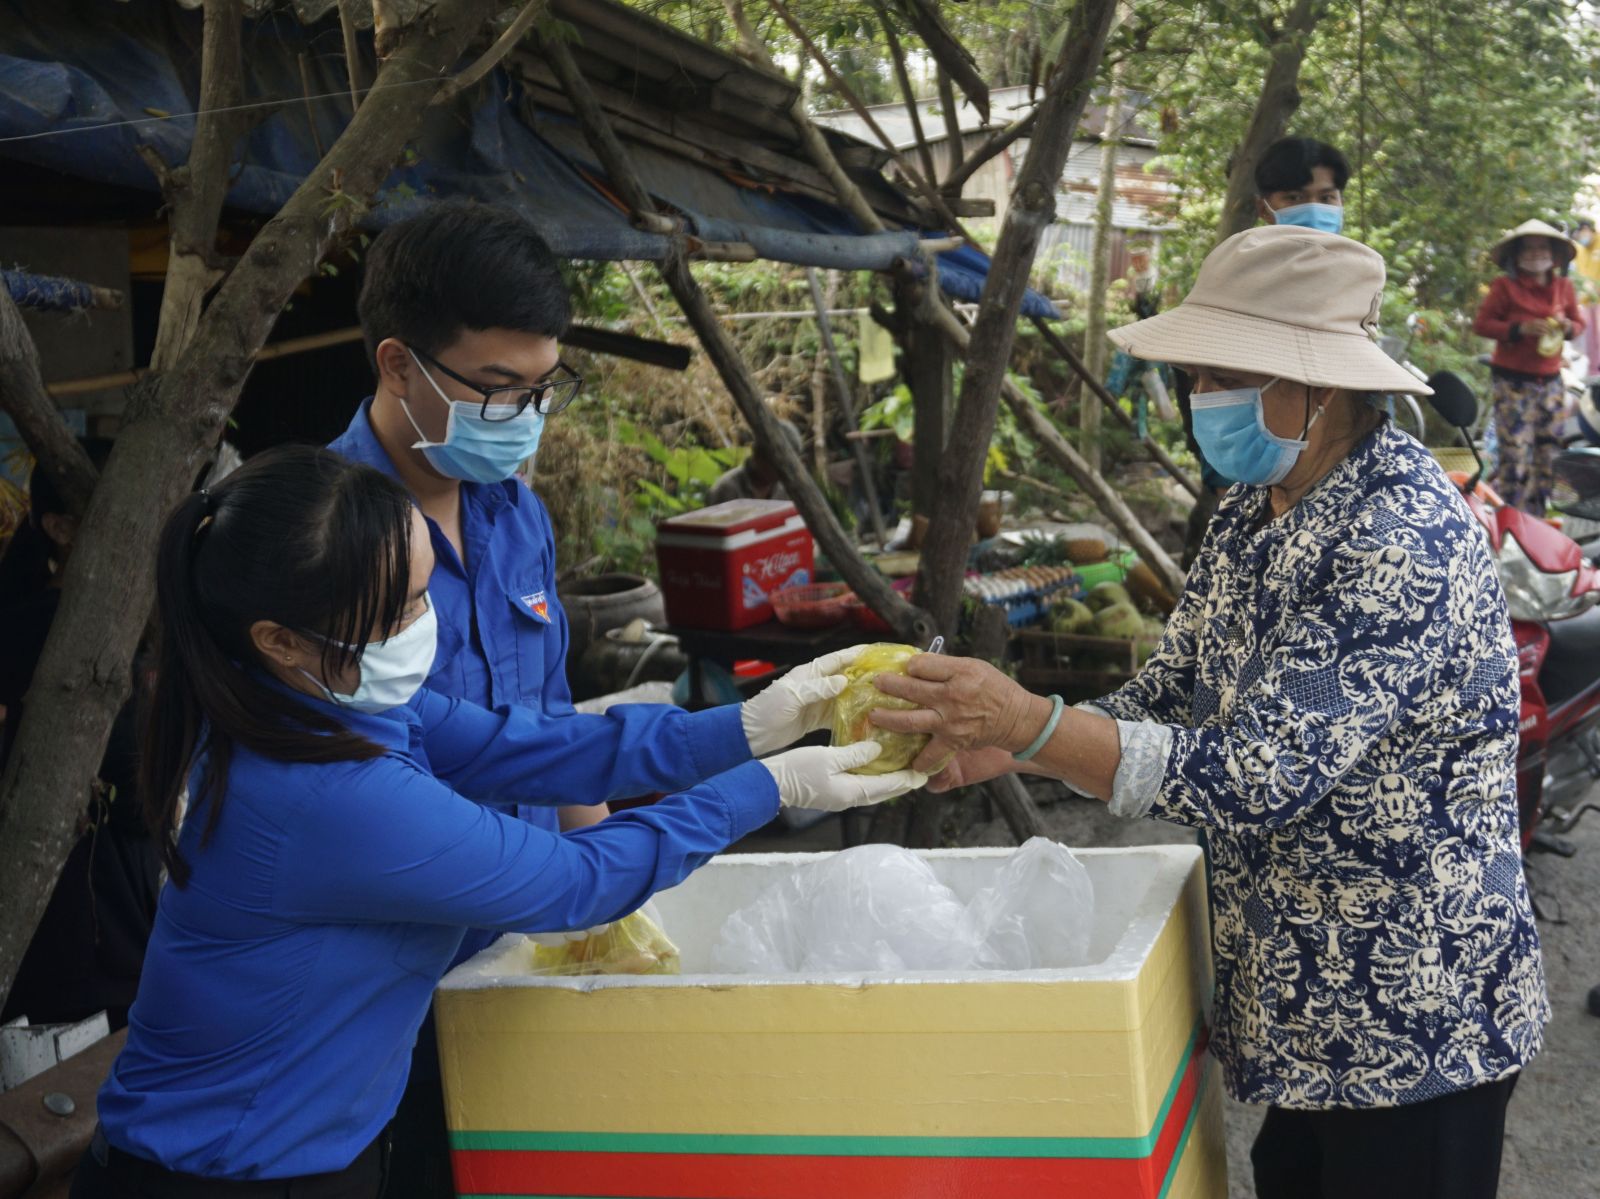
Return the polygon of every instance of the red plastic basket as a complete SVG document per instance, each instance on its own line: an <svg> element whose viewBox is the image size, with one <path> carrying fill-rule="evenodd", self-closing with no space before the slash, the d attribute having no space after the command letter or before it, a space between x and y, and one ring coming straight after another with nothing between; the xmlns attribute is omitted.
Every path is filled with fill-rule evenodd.
<svg viewBox="0 0 1600 1199"><path fill-rule="evenodd" d="M855 602L854 594L845 583L821 583L785 588L771 593L770 598L776 618L785 625L802 628L823 628L843 623L849 615L851 604Z"/></svg>

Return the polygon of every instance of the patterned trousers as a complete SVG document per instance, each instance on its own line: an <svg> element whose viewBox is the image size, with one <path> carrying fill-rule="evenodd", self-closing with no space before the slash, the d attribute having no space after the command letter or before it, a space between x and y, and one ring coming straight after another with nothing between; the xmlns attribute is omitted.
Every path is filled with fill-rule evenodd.
<svg viewBox="0 0 1600 1199"><path fill-rule="evenodd" d="M1493 373L1493 416L1498 444L1498 464L1492 484L1505 503L1542 518L1550 501L1554 482L1554 463L1560 449L1559 426L1564 414L1564 394L1560 375L1545 380L1511 377Z"/></svg>

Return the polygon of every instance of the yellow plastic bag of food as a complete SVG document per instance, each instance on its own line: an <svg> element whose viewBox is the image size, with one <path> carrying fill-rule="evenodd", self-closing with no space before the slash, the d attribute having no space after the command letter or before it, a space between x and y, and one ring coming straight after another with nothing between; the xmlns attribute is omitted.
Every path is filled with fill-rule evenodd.
<svg viewBox="0 0 1600 1199"><path fill-rule="evenodd" d="M598 933L555 945L532 943L532 974L540 976L603 975L678 975L681 971L679 953L648 909L641 909L611 924Z"/></svg>
<svg viewBox="0 0 1600 1199"><path fill-rule="evenodd" d="M869 740L877 742L885 747L879 757L851 772L864 775L886 774L909 767L930 740L929 735L892 732L872 724L868 716L873 709L911 710L920 706L914 702L886 695L874 686L873 679L881 673L904 673L909 660L923 652L910 645L878 642L870 646L843 671L850 681L835 701L832 725L832 744L837 747Z"/></svg>

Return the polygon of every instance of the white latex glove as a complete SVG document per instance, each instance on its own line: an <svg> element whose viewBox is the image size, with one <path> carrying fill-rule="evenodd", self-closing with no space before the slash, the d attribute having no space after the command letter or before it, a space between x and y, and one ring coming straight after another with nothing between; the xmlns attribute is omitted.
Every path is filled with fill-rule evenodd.
<svg viewBox="0 0 1600 1199"><path fill-rule="evenodd" d="M876 776L855 775L846 772L873 761L883 750L877 742L862 742L848 747L808 747L787 751L760 762L772 775L779 789L781 802L787 807L834 812L885 801L925 785L929 776L909 769Z"/></svg>
<svg viewBox="0 0 1600 1199"><path fill-rule="evenodd" d="M558 948L567 943L579 942L610 929L610 922L589 928L555 932L545 932L528 934L531 940L540 945L549 948Z"/></svg>
<svg viewBox="0 0 1600 1199"><path fill-rule="evenodd" d="M840 672L868 648L862 645L830 653L793 669L741 706L741 722L754 757L760 757L791 745L805 735L828 726L832 716L833 701L847 685L847 678Z"/></svg>

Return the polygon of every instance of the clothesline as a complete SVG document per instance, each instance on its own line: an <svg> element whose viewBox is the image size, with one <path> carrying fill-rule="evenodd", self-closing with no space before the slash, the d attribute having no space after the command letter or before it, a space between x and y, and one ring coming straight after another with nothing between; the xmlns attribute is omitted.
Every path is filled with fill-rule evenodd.
<svg viewBox="0 0 1600 1199"><path fill-rule="evenodd" d="M807 308L803 309L760 312L727 312L719 314L720 319L731 321L763 319L816 319L817 309ZM866 307L826 309L826 315L830 317L867 315L870 310ZM951 306L959 312L971 314L978 310L978 303L958 302ZM679 314L663 318L670 322L681 322L687 319ZM1050 300L1051 304L1066 304L1065 300Z"/></svg>

